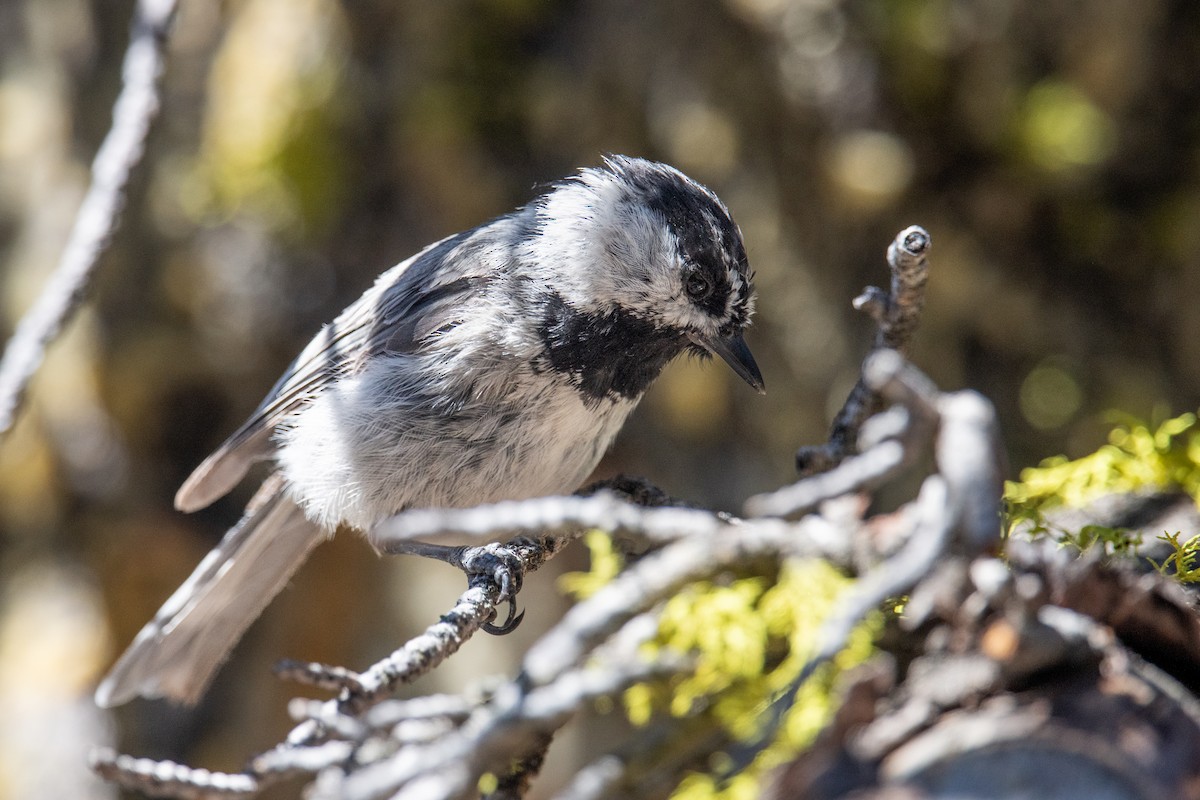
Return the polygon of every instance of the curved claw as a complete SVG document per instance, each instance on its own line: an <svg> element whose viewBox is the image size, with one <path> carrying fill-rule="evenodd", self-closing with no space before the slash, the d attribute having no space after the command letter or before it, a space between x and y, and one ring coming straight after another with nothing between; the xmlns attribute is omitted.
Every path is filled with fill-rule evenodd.
<svg viewBox="0 0 1200 800"><path fill-rule="evenodd" d="M508 607L508 613L504 622L500 625L496 625L491 622L484 623L481 627L486 633L499 636L508 634L515 630L521 623L525 615L524 610L517 614L516 609L515 598L509 596L506 600Z"/></svg>

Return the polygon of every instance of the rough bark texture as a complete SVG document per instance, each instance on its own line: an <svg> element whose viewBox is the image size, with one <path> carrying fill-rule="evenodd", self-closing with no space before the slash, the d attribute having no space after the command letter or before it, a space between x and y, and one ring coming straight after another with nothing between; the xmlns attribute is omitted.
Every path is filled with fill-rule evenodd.
<svg viewBox="0 0 1200 800"><path fill-rule="evenodd" d="M817 745L777 773L769 798L1038 798L1140 800L1200 797L1200 707L1194 695L1200 670L1200 625L1191 596L1168 578L1090 559L1064 558L1062 550L1014 542L1010 570L995 560L945 562L913 595L908 613L894 632L895 657L880 659L853 681L837 719ZM901 653L918 641L917 653Z"/></svg>

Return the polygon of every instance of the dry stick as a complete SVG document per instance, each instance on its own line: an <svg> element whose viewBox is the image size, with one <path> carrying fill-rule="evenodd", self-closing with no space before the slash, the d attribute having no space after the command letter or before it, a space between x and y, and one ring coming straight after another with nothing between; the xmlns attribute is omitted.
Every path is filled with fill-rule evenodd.
<svg viewBox="0 0 1200 800"><path fill-rule="evenodd" d="M906 355L909 341L917 325L924 301L924 291L928 275L927 257L931 242L929 234L920 226L912 226L899 233L889 247L887 257L891 275L891 290L887 293L876 287L867 287L854 302L854 307L871 315L877 322L878 328L872 350L891 349ZM880 398L860 377L832 425L829 441L823 445L803 447L796 454L797 470L804 476L831 469L854 451L857 434L864 421L879 408Z"/></svg>
<svg viewBox="0 0 1200 800"><path fill-rule="evenodd" d="M581 525L615 530L668 546L649 555L572 611L527 654L525 678L533 687L546 685L572 670L595 647L633 617L681 585L732 565L781 552L818 556L841 562L849 558L845 534L815 516L793 523L773 519L733 520L693 509L645 508L604 493L590 497L543 498L467 511L412 512L397 516L376 533L382 538L428 535L440 529L483 539L520 532L552 531L540 540L518 539L512 545L526 572L537 568L567 542ZM346 742L324 741L328 736L350 731L360 716L395 687L435 668L493 615L496 588L483 581L463 594L454 608L426 632L362 673L312 664L286 667L310 682L341 689L340 698L303 706L305 720L295 727L283 743L254 759L247 773L224 774L105 753L96 755L96 770L122 786L161 796L246 796L289 774L310 774L344 761L349 751ZM378 725L367 713L368 728Z"/></svg>
<svg viewBox="0 0 1200 800"><path fill-rule="evenodd" d="M57 337L84 300L102 254L107 249L117 225L131 175L144 155L146 138L160 106L159 89L164 70L167 35L176 10L176 0L138 0L123 66L123 87L114 105L112 125L92 163L92 182L80 208L58 266L32 308L21 319L0 360L0 434L6 433L13 425L30 382L41 365L48 345Z"/></svg>
<svg viewBox="0 0 1200 800"><path fill-rule="evenodd" d="M839 605L839 609L822 627L818 649L794 682L791 694L822 664L834 658L846 645L855 626L888 598L908 593L949 551L972 559L991 550L999 543L1001 477L997 466L995 414L991 404L976 392L965 391L941 396L938 403L942 419L936 447L938 473L925 479L916 502L916 528L901 550L886 562L858 580Z"/></svg>
<svg viewBox="0 0 1200 800"><path fill-rule="evenodd" d="M674 507L650 508L627 501L612 492L604 490L590 496L556 496L517 501L507 501L465 509L419 509L401 513L380 523L369 535L376 549L387 550L389 543L416 540L433 543L449 540L467 540L474 544L506 540L521 534L561 537L566 540L575 538L587 529L596 528L612 533L634 534L650 543L662 543L697 534L715 532L729 523L711 511Z"/></svg>
<svg viewBox="0 0 1200 800"><path fill-rule="evenodd" d="M871 355L863 368L867 384L889 398L905 398L915 406L936 407L939 420L934 456L939 472L926 478L915 502L914 528L904 545L894 556L859 579L839 602L837 611L821 626L817 648L791 684L773 702L760 739L736 755L735 770L743 769L763 747L769 744L801 686L820 668L845 648L856 625L888 598L908 593L950 552L971 558L994 549L1000 539L1000 494L1002 482L996 449L998 440L994 409L982 395L968 391L936 396L924 375L903 361L897 352L885 350Z"/></svg>
<svg viewBox="0 0 1200 800"><path fill-rule="evenodd" d="M685 585L735 567L767 558L825 555L824 537L808 535L822 526L812 516L791 525L773 520L752 520L728 525L722 530L679 539L643 557L592 596L572 608L560 622L528 650L523 661L521 677L497 693L498 701L453 737L417 757L400 755L385 763L369 767L347 779L345 795L355 800L372 800L377 797L458 799L497 757L517 755L534 734L562 724L578 702L553 699L565 696L581 699L608 694L628 684L631 673L623 675L622 669L638 669L612 658L605 667L589 667L599 647L639 615ZM669 664L657 663L643 669L676 671Z"/></svg>
<svg viewBox="0 0 1200 800"><path fill-rule="evenodd" d="M545 685L532 687L517 679L499 687L491 700L480 706L458 730L426 746L403 750L327 784L328 794L314 793L314 800L337 797L346 800L373 800L386 797L407 800L455 800L474 795L481 775L530 752L588 702L601 697L610 697L633 684L679 672L683 664L673 659L641 660L626 652L623 658L599 658L585 667L567 669ZM637 628L643 627L639 618L632 623Z"/></svg>
<svg viewBox="0 0 1200 800"><path fill-rule="evenodd" d="M684 583L733 565L784 552L825 552L804 534L814 527L807 521L792 525L766 519L760 523L726 524L720 530L679 540L645 557L598 593L575 608L526 655L522 677L504 686L505 696L488 702L455 732L427 745L404 749L385 760L339 777L336 765L319 785L332 796L377 797L402 792L415 797L454 797L474 785L480 773L506 758L525 755L536 746L540 736L557 728L584 699L619 690L633 681L672 666L664 663L643 665L625 663L620 659L599 659L609 663L604 669L582 666L585 659L615 632L645 630L637 615ZM269 754L273 769L281 769L289 759L286 745ZM541 512L547 508L535 501L530 507ZM641 509L654 519L656 510ZM314 763L305 756L305 767ZM254 767L264 766L260 757Z"/></svg>
<svg viewBox="0 0 1200 800"><path fill-rule="evenodd" d="M151 796L183 798L243 797L253 795L269 784L292 774L310 774L346 759L351 746L346 743L321 741L330 731L329 720L350 718L382 700L399 683L410 681L437 667L495 614L496 588L477 584L462 594L453 608L421 634L362 673L331 669L315 664L306 665L309 679L340 687L343 695L309 711L308 718L295 727L282 744L256 757L246 773L219 773L170 763L119 755L109 750L96 750L92 755L92 768L105 779ZM549 548L530 547L516 552L527 572L536 569L554 552Z"/></svg>
<svg viewBox="0 0 1200 800"><path fill-rule="evenodd" d="M865 448L861 453L846 458L826 471L804 477L794 484L749 498L744 505L749 516L793 516L809 512L827 499L877 487L913 463L933 436L938 420L939 391L926 376L910 364L894 349L876 349L863 361L860 384L869 395L891 402L893 407L862 423L859 445Z"/></svg>
<svg viewBox="0 0 1200 800"><path fill-rule="evenodd" d="M90 757L91 767L101 777L120 786L154 797L170 797L185 800L211 800L216 797L240 798L253 796L260 788L258 781L250 775L211 772L203 769L194 769L172 762L130 757L105 748L94 751Z"/></svg>

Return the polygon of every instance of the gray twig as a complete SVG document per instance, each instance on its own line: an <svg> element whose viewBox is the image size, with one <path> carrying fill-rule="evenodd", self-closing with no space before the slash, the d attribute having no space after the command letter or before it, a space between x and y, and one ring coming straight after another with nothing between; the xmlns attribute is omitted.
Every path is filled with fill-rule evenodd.
<svg viewBox="0 0 1200 800"><path fill-rule="evenodd" d="M837 610L822 626L816 650L787 690L774 701L760 740L740 756L739 766L745 766L757 750L768 744L803 684L823 665L829 662L846 647L855 627L889 598L906 594L934 569L938 559L952 552L970 558L987 553L998 543L1001 531L999 512L1002 483L996 446L998 440L994 410L984 398L973 391L936 396L926 378L891 351L882 351L871 358L863 372L882 396L907 400L915 408L938 412L939 428L934 451L939 472L926 478L916 499L912 530L899 552L858 580L837 606Z"/></svg>
<svg viewBox="0 0 1200 800"><path fill-rule="evenodd" d="M888 349L876 349L863 362L861 384L872 395L896 404L891 410L866 420L861 426L864 452L845 458L827 471L810 475L789 486L749 498L744 505L749 516L786 516L807 513L824 501L853 492L873 489L895 476L899 471L913 463L931 437L937 420L938 392L931 382L896 351Z"/></svg>
<svg viewBox="0 0 1200 800"><path fill-rule="evenodd" d="M146 139L160 106L159 89L164 69L167 38L177 5L176 0L139 0L134 15L130 41L124 57L122 89L114 105L112 125L93 161L91 184L78 212L59 264L38 298L18 324L0 360L0 435L13 426L29 384L41 365L47 347L58 336L86 296L102 254L106 250L119 220L130 178L144 154Z"/></svg>
<svg viewBox="0 0 1200 800"><path fill-rule="evenodd" d="M98 775L123 787L141 792L149 796L179 798L183 800L211 800L215 798L234 798L253 796L260 788L258 781L251 775L213 772L202 769L195 769L169 761L157 761L120 755L109 749L98 749L91 754L91 767Z"/></svg>
<svg viewBox="0 0 1200 800"><path fill-rule="evenodd" d="M677 507L649 508L621 499L614 493L603 490L591 496L563 496L504 502L465 509L422 509L404 512L380 523L371 533L372 544L378 549L387 550L390 543L417 540L433 543L465 540L474 544L507 540L523 534L533 534L560 539L564 543L578 537L585 529L595 529L637 537L649 543L663 543L699 533L716 532L729 522L710 511Z"/></svg>
<svg viewBox="0 0 1200 800"><path fill-rule="evenodd" d="M916 328L924 302L924 291L928 276L928 253L931 242L928 232L918 226L912 226L899 233L888 248L887 259L891 274L891 288L889 293L875 287L867 287L854 302L854 307L870 315L878 326L872 350L891 349L906 355L909 342ZM831 469L854 451L856 438L864 420L880 409L881 397L860 377L832 424L829 440L823 445L801 447L796 454L796 466L801 475L810 475Z"/></svg>
<svg viewBox="0 0 1200 800"><path fill-rule="evenodd" d="M364 800L386 797L408 800L448 800L471 796L481 776L535 750L547 735L561 727L581 707L601 697L611 697L632 684L679 671L681 665L665 658L649 662L624 655L619 658L597 659L587 667L567 669L543 686L532 686L520 677L501 686L489 702L479 707L458 730L424 747L405 748L391 756L326 784L331 799ZM640 619L631 623L639 628Z"/></svg>

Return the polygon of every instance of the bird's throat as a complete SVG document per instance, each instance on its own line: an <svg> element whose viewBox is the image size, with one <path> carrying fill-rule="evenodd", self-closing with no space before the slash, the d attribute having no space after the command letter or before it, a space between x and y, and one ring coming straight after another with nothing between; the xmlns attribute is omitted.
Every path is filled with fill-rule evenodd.
<svg viewBox="0 0 1200 800"><path fill-rule="evenodd" d="M685 349L688 340L678 331L664 328L620 308L602 312L586 312L573 307L556 294L545 295L544 310L538 332L545 345L545 353L539 360L538 369L563 374L577 387L587 402L622 399L638 399L669 361Z"/></svg>

